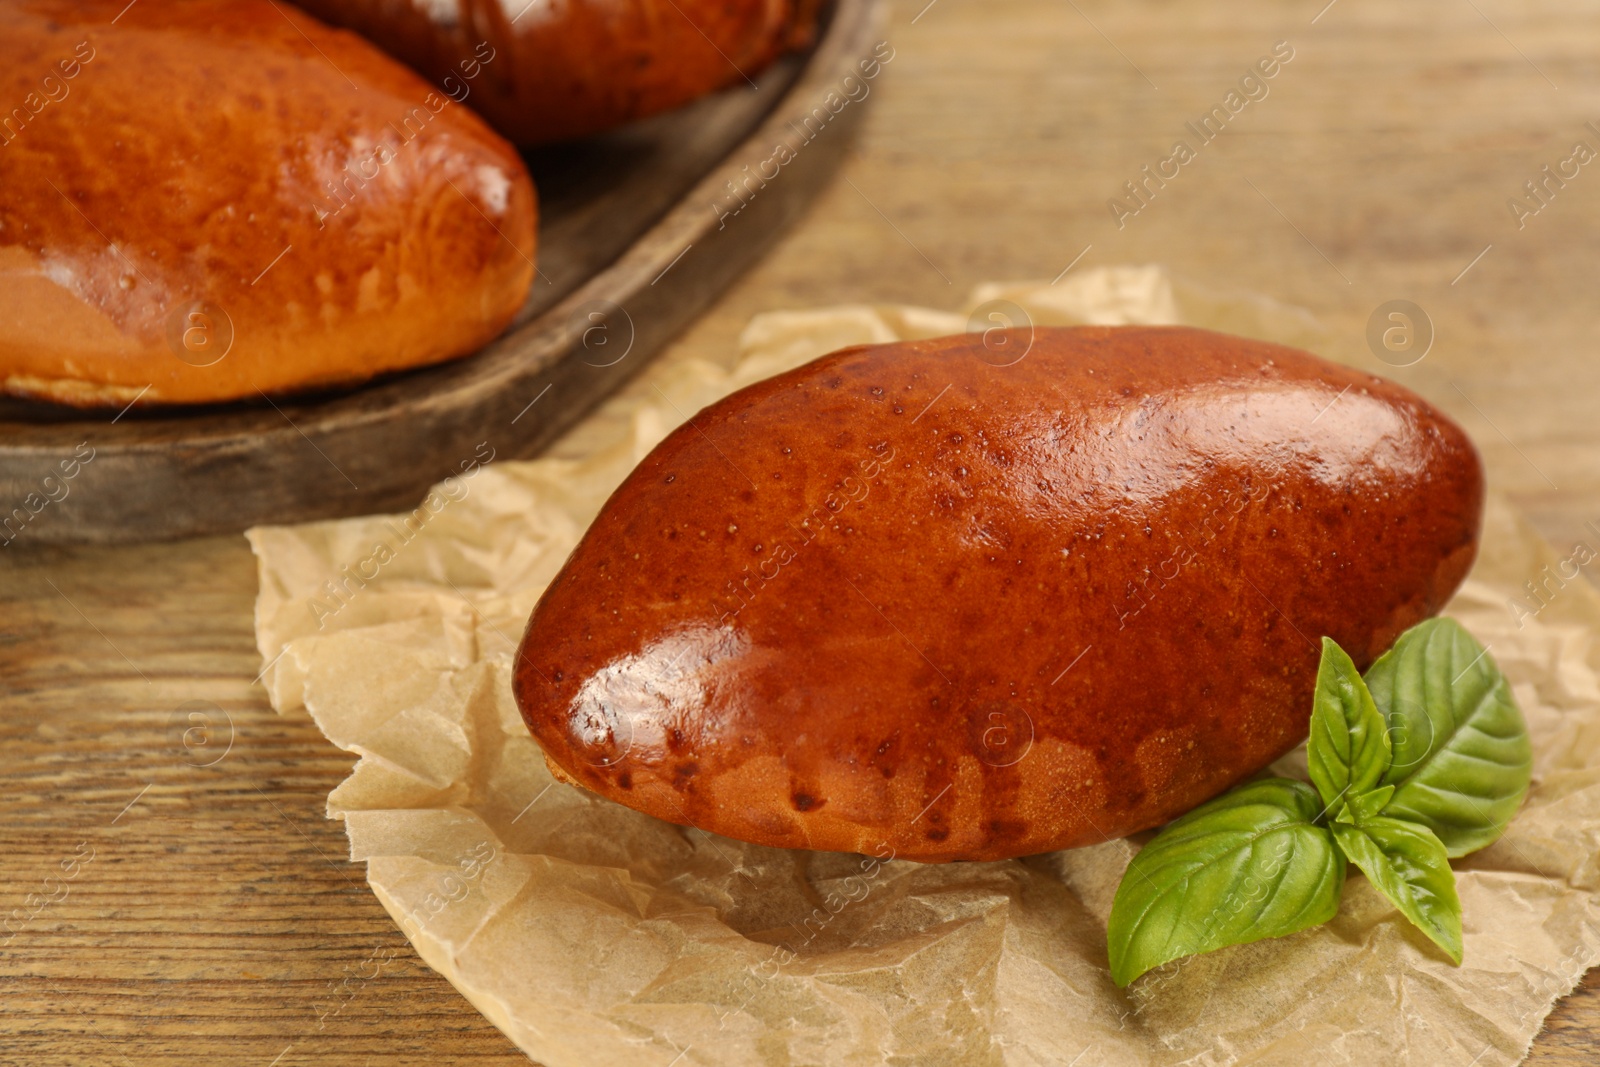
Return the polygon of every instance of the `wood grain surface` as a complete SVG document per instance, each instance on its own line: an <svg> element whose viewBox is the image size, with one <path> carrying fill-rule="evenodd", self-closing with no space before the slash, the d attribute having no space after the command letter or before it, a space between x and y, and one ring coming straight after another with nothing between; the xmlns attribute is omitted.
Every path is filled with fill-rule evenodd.
<svg viewBox="0 0 1600 1067"><path fill-rule="evenodd" d="M1342 356L1383 371L1364 341L1368 316L1388 299L1411 299L1428 312L1438 336L1424 361L1389 373L1453 412L1481 444L1494 483L1516 495L1550 538L1567 543L1600 511L1600 423L1592 412L1600 371L1594 360L1592 235L1600 218L1600 171L1587 166L1519 229L1505 202L1580 139L1599 148L1600 26L1577 0L1457 0L1213 3L1136 0L914 0L895 9L892 60L875 83L854 156L801 222L662 357L731 358L737 333L756 311L867 299L956 307L981 279L1054 277L1070 264L1160 261L1205 284L1252 290L1309 308L1340 332ZM279 720L264 703L251 636L253 562L239 537L117 549L49 548L20 539L0 554L0 883L9 913L67 863L77 875L0 948L0 1065L513 1065L527 1060L414 956L345 856L343 829L322 819L323 800L352 764L304 722ZM1281 39L1296 49L1263 100L1251 103L1121 230L1105 204ZM1600 1061L1600 987L1592 978L1558 1007L1529 1062L1578 1065ZM202 729L179 709L188 701L211 701L228 716Z"/></svg>

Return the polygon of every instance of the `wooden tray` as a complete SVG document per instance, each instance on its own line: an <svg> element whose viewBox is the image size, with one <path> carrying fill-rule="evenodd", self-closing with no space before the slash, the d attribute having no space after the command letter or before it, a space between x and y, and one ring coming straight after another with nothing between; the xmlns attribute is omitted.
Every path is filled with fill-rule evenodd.
<svg viewBox="0 0 1600 1067"><path fill-rule="evenodd" d="M635 372L745 268L827 179L842 156L865 100L832 111L823 104L872 54L885 22L883 0L835 0L813 51L785 59L747 85L592 141L528 153L542 208L538 272L526 304L508 333L468 359L393 376L344 393L267 403L87 414L74 409L15 401L0 402L0 522L15 519L0 540L118 543L241 531L251 525L399 510L416 505L428 487L492 448L496 458L530 457ZM58 500L45 501L43 480L85 443L95 450ZM772 180L751 179L762 167ZM777 168L781 145L790 157Z"/></svg>

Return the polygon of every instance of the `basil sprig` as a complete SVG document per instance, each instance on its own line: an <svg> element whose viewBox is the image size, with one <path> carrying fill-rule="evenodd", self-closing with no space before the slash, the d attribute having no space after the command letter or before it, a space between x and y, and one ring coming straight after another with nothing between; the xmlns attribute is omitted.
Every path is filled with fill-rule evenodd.
<svg viewBox="0 0 1600 1067"><path fill-rule="evenodd" d="M1391 764L1392 746L1385 717L1378 711L1368 687L1348 655L1332 639L1324 637L1314 696L1308 747L1308 767L1311 779L1327 806L1342 805L1366 795L1378 786Z"/></svg>
<svg viewBox="0 0 1600 1067"><path fill-rule="evenodd" d="M1326 922L1336 914L1347 863L1326 827L1315 824L1323 806L1316 792L1303 783L1281 778L1253 782L1205 804L1172 823L1135 857L1119 887L1109 922L1108 943L1113 979L1122 986L1149 969L1183 956L1288 933Z"/></svg>
<svg viewBox="0 0 1600 1067"><path fill-rule="evenodd" d="M1107 929L1112 978L1120 987L1172 959L1286 934L1326 922L1337 913L1349 862L1458 965L1462 957L1461 909L1449 860L1489 844L1501 835L1528 791L1532 754L1523 720L1503 676L1482 647L1454 620L1431 619L1410 629L1362 677L1337 643L1324 637L1311 717L1308 762L1312 785L1280 777L1252 781L1191 811L1164 828L1131 862L1117 891Z"/></svg>
<svg viewBox="0 0 1600 1067"><path fill-rule="evenodd" d="M1522 803L1529 785L1532 753L1523 718L1512 697L1508 683L1481 646L1459 624L1447 619L1434 619L1409 629L1366 673L1368 687L1388 719L1394 756L1381 781L1396 790L1384 813L1423 824L1439 837L1451 857L1462 856L1496 841Z"/></svg>

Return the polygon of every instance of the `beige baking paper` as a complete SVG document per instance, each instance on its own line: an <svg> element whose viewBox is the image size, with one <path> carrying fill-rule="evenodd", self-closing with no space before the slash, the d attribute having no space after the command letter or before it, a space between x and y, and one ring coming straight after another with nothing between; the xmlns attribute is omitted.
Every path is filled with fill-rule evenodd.
<svg viewBox="0 0 1600 1067"><path fill-rule="evenodd" d="M1465 965L1455 968L1356 874L1336 920L1319 929L1184 960L1119 991L1108 977L1104 931L1113 891L1136 845L1126 841L1010 862L933 866L757 847L664 823L552 780L518 715L507 682L514 645L537 598L613 487L674 425L729 391L843 345L960 332L980 305L1008 299L1043 324L1183 321L1323 349L1336 345L1309 316L1261 299L1211 295L1150 267L1079 271L1056 284L985 285L963 313L867 305L761 315L748 325L734 369L679 355L653 366L542 460L488 464L496 430L414 514L251 530L261 576L256 630L272 702L284 714L309 714L328 739L361 759L328 801L374 891L425 958L536 1061L551 1067L946 1065L1495 1065L1519 1062L1551 1006L1600 956L1600 870L1599 598L1584 579L1546 583L1548 607L1519 616L1507 605L1547 564L1556 575L1571 552L1553 552L1499 499L1488 512L1483 557L1450 611L1491 648L1525 710L1537 754L1534 790L1503 840L1456 864L1465 922Z"/></svg>

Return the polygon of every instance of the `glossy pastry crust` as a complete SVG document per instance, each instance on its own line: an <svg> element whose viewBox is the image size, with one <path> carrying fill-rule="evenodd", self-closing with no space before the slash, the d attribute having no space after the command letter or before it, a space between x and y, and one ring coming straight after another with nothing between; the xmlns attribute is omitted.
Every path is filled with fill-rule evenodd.
<svg viewBox="0 0 1600 1067"><path fill-rule="evenodd" d="M20 0L0 6L0 291L0 386L5 392L82 405L216 401L339 385L470 353L503 331L524 299L533 271L535 206L532 184L516 151L474 114L366 42L273 0L185 0L127 5L126 0Z"/></svg>
<svg viewBox="0 0 1600 1067"><path fill-rule="evenodd" d="M1392 383L1291 349L1187 328L1039 329L1023 359L1026 333L974 335L844 350L739 392L701 412L657 447L614 494L536 607L518 656L514 690L527 723L558 773L602 795L664 819L767 845L862 852L928 861L994 859L1090 844L1161 824L1258 770L1306 737L1321 635L1333 636L1364 669L1405 628L1440 609L1473 563L1482 503L1482 464L1462 430L1416 395Z"/></svg>
<svg viewBox="0 0 1600 1067"><path fill-rule="evenodd" d="M303 7L331 23L352 28L422 72L486 116L497 129L519 144L535 145L585 136L676 107L721 88L746 83L783 53L808 46L813 37L819 0L300 0Z"/></svg>

